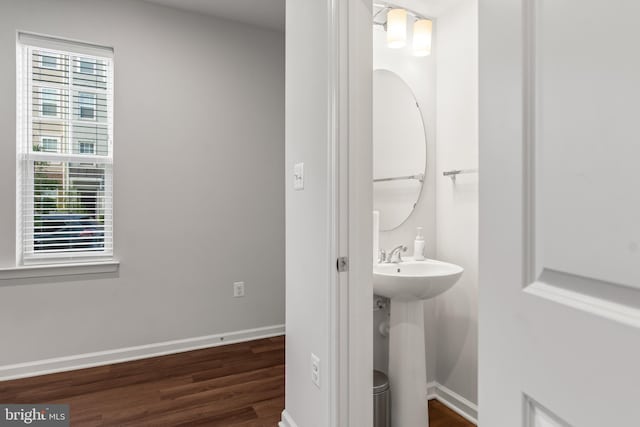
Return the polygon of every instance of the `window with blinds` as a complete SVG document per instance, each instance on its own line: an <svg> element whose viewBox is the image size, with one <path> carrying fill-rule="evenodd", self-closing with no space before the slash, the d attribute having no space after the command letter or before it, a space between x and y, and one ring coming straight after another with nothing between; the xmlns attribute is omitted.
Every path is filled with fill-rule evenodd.
<svg viewBox="0 0 640 427"><path fill-rule="evenodd" d="M109 48L20 33L18 43L18 152L19 156L18 179L18 243L23 263L42 263L86 260L113 256L113 52Z"/></svg>

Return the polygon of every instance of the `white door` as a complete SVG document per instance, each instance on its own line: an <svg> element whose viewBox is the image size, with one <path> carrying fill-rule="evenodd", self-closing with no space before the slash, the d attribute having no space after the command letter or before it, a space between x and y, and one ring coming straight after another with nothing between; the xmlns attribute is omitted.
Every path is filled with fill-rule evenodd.
<svg viewBox="0 0 640 427"><path fill-rule="evenodd" d="M480 170L480 352L479 420L482 427L548 426L607 427L640 426L640 125L640 0L480 0Z"/></svg>

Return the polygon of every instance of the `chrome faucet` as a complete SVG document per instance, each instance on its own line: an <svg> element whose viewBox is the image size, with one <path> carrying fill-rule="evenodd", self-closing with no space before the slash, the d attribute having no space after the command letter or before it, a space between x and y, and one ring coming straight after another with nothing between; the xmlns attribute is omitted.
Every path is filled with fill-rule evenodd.
<svg viewBox="0 0 640 427"><path fill-rule="evenodd" d="M398 245L398 246L389 251L387 255L386 254L386 258L385 262L388 263L398 263L402 262L402 252L406 252L407 251L407 247L403 245Z"/></svg>

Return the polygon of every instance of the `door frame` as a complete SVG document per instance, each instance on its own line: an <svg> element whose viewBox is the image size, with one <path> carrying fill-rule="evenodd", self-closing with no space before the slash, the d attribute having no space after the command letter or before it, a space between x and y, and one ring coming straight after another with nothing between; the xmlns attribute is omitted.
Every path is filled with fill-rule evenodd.
<svg viewBox="0 0 640 427"><path fill-rule="evenodd" d="M331 178L329 200L331 224L331 260L346 256L349 260L348 272L338 273L336 266L332 266L330 329L331 378L330 391L330 418L334 426L370 427L373 423L372 392L373 350L372 283L372 143L372 51L371 22L372 2L365 0L328 0L329 59L328 63L329 89L329 174Z"/></svg>

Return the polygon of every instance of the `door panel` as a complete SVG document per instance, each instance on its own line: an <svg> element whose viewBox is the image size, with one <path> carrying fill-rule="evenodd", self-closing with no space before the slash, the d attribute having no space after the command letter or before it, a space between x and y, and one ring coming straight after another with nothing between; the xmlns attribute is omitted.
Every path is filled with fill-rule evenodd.
<svg viewBox="0 0 640 427"><path fill-rule="evenodd" d="M640 286L640 190L638 183L639 144L640 56L638 50L637 18L640 13L640 1L532 0L532 12L526 15L534 29L533 42L534 87L533 106L535 133L533 143L535 147L536 224L541 251L538 267L635 287Z"/></svg>
<svg viewBox="0 0 640 427"><path fill-rule="evenodd" d="M480 425L489 427L540 426L621 426L640 425L640 305L640 180L635 174L640 160L640 140L636 124L640 115L640 55L637 47L636 18L640 13L640 2L629 0L485 0L480 3L480 167L483 172L480 189Z"/></svg>

